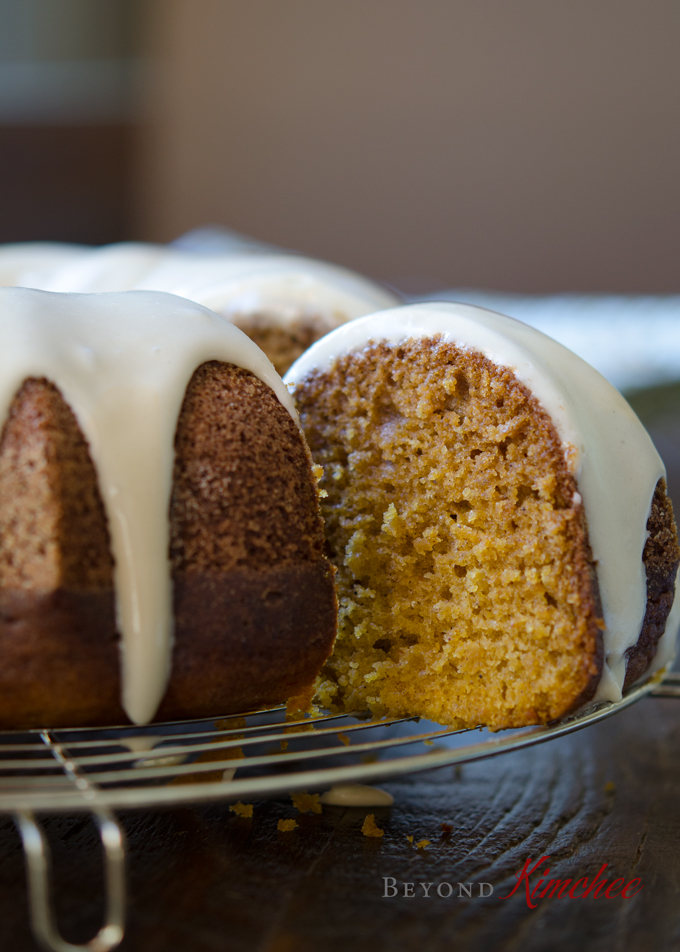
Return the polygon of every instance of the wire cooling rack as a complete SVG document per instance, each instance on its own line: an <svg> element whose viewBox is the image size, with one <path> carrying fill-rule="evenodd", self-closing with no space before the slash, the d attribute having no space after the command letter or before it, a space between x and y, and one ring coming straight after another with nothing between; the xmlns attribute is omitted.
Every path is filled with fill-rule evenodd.
<svg viewBox="0 0 680 952"><path fill-rule="evenodd" d="M429 722L406 719L371 720L331 714L288 721L283 707L223 718L104 729L42 730L0 733L0 813L13 815L21 834L26 857L32 928L40 944L53 952L108 952L123 940L125 905L124 838L113 811L117 809L150 808L223 799L232 801L267 797L302 790L318 790L341 784L374 782L417 771L477 760L540 743L572 732L609 717L648 694L663 697L680 697L680 675L661 672L629 690L620 702L598 704L551 725L499 732L444 729ZM99 828L104 852L107 896L105 923L89 944L75 946L59 936L51 902L49 846L34 813L91 811Z"/></svg>

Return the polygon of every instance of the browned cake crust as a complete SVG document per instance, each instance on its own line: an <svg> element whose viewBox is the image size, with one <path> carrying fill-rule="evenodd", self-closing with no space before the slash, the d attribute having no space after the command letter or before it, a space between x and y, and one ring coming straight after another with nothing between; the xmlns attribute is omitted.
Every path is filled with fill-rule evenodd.
<svg viewBox="0 0 680 952"><path fill-rule="evenodd" d="M277 702L304 691L330 653L335 633L336 606L332 567L323 554L323 528L306 448L292 419L267 386L249 372L210 361L197 370L188 389L178 424L171 516L171 551L175 596L176 637L172 678L158 717L200 716L210 711L228 713ZM194 647L197 630L202 634L200 654ZM222 656L222 665L212 663Z"/></svg>
<svg viewBox="0 0 680 952"><path fill-rule="evenodd" d="M331 567L322 554L323 534L306 449L297 427L266 385L245 370L212 361L197 370L189 386L178 424L171 516L171 548L176 624L172 678L158 718L209 716L280 702L306 688L333 647L336 607ZM71 726L126 722L120 703L118 636L115 629L113 570L106 519L88 449L74 417L55 386L45 380L27 380L14 400L0 442L0 727Z"/></svg>
<svg viewBox="0 0 680 952"><path fill-rule="evenodd" d="M105 515L88 450L73 415L55 387L46 380L27 380L13 400L0 445L0 727L56 726L120 722L125 719L120 704L118 637L115 630L111 559Z"/></svg>
<svg viewBox="0 0 680 952"><path fill-rule="evenodd" d="M627 665L624 690L642 676L651 663L656 653L658 642L665 630L666 622L674 601L675 583L680 557L677 532L671 502L667 495L665 479L660 479L656 487L647 526L649 534L643 553L647 582L647 606L643 624L637 644L626 652Z"/></svg>

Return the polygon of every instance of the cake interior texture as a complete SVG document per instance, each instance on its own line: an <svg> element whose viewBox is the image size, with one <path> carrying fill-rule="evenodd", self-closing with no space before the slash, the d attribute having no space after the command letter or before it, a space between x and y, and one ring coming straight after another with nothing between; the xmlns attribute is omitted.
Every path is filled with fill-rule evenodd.
<svg viewBox="0 0 680 952"><path fill-rule="evenodd" d="M496 366L481 355L436 338L413 338L399 345L377 343L339 358L326 370L316 370L296 387L295 398L315 462L323 466L323 508L331 557L338 568L339 628L335 650L318 684L321 701L335 711L370 711L375 715L418 715L449 726L501 728L548 722L579 706L593 695L602 670L602 614L582 501L551 419L510 370ZM659 569L665 599L672 601L673 580L665 563ZM657 537L673 528L669 505L660 511ZM661 486L658 500L668 502Z"/></svg>
<svg viewBox="0 0 680 952"><path fill-rule="evenodd" d="M175 638L170 682L157 717L164 719L218 715L280 702L308 690L334 642L336 606L332 568L323 554L323 531L308 454L298 427L267 385L247 370L212 360L199 366L189 383L177 425L173 485L169 516L171 533L170 565L174 592ZM127 719L121 707L119 638L116 630L114 572L107 520L92 459L75 417L56 386L44 378L27 379L13 400L0 443L0 727L68 726L124 723Z"/></svg>
<svg viewBox="0 0 680 952"><path fill-rule="evenodd" d="M335 327L347 319L339 314L333 319L326 315L298 313L284 318L280 315L263 312L255 312L250 314L235 314L231 319L268 357L279 374L283 376L299 356L315 342Z"/></svg>

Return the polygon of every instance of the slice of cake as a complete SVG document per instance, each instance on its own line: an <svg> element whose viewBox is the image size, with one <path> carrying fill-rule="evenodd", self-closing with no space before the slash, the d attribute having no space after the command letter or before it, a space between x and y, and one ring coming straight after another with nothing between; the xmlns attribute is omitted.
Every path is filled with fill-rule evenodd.
<svg viewBox="0 0 680 952"><path fill-rule="evenodd" d="M241 331L203 306L163 293L62 294L6 287L0 290L0 708L0 728L78 726L222 715L275 704L308 692L333 643L337 614L332 567L323 553L324 538L311 460L289 395L266 357Z"/></svg>
<svg viewBox="0 0 680 952"><path fill-rule="evenodd" d="M556 342L520 322L471 306L437 303L390 310L340 327L305 353L287 375L315 461L322 466L327 545L337 569L340 609L338 640L319 687L322 701L337 711L368 710L377 715L419 715L449 726L502 728L549 722L594 698L613 700L648 668L657 651L673 601L679 553L671 506L665 491L664 467L649 437L624 399L593 369ZM669 659L677 627L671 622L656 664Z"/></svg>

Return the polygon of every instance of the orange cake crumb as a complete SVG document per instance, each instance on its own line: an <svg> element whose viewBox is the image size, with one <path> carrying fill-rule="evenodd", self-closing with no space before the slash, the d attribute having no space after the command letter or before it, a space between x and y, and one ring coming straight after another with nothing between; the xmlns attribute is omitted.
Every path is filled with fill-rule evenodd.
<svg viewBox="0 0 680 952"><path fill-rule="evenodd" d="M384 831L376 825L374 814L368 814L365 818L361 830L364 836L369 837L381 837L384 835Z"/></svg>
<svg viewBox="0 0 680 952"><path fill-rule="evenodd" d="M416 843L416 848L419 849L423 849L428 846L430 845L431 841L427 839L423 839Z"/></svg>
<svg viewBox="0 0 680 952"><path fill-rule="evenodd" d="M298 827L298 823L293 819L282 819L278 821L277 828L279 832L290 832Z"/></svg>
<svg viewBox="0 0 680 952"><path fill-rule="evenodd" d="M342 743L343 745L348 746L349 746L351 742L349 736L343 733L338 733L338 738Z"/></svg>
<svg viewBox="0 0 680 952"><path fill-rule="evenodd" d="M229 806L229 810L244 818L251 818L253 815L253 804L245 804L239 801L238 802Z"/></svg>
<svg viewBox="0 0 680 952"><path fill-rule="evenodd" d="M291 797L294 807L301 813L305 813L310 812L318 814L322 813L322 806L320 802L319 794L310 794L305 791L291 792Z"/></svg>

